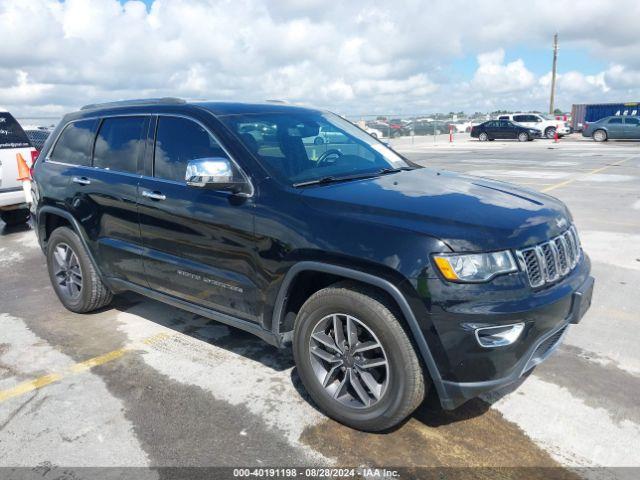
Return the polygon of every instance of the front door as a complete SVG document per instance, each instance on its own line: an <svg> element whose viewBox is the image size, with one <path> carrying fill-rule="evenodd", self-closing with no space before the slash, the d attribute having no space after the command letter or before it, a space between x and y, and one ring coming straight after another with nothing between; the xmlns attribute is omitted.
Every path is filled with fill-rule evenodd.
<svg viewBox="0 0 640 480"><path fill-rule="evenodd" d="M140 227L143 245L143 261L149 286L155 290L244 320L258 321L258 289L254 283L255 273L254 255L255 251L253 198L228 192L188 186L185 181L187 162L197 158L229 157L213 135L199 123L187 118L161 115L157 119L157 123L151 176L145 176L140 182L139 209Z"/></svg>

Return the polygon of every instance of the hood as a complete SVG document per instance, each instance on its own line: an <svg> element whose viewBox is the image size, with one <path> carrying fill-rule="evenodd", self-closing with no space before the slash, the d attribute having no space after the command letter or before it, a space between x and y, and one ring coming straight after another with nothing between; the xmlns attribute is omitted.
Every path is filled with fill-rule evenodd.
<svg viewBox="0 0 640 480"><path fill-rule="evenodd" d="M368 179L310 187L302 190L302 198L310 207L357 222L366 221L383 223L401 230L406 229L417 231L442 240L450 246L453 251L486 251L510 248L520 248L544 241L566 230L572 221L570 214L564 204L556 198L508 183L427 168L422 168Z"/></svg>

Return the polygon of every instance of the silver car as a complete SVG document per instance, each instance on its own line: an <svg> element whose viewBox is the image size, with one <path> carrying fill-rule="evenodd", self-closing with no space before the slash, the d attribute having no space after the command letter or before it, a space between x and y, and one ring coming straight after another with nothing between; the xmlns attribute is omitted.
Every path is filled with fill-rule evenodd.
<svg viewBox="0 0 640 480"><path fill-rule="evenodd" d="M602 142L611 139L635 139L640 140L640 116L609 116L592 123L585 122L582 133L583 137L591 137L597 142Z"/></svg>

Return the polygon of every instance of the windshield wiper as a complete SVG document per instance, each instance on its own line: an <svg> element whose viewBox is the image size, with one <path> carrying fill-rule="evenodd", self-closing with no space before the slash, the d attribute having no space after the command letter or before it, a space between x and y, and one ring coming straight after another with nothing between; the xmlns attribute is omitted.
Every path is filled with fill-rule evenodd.
<svg viewBox="0 0 640 480"><path fill-rule="evenodd" d="M377 173L381 175L396 173L403 171L412 170L412 168L408 167L399 167L395 168L384 168L378 171Z"/></svg>
<svg viewBox="0 0 640 480"><path fill-rule="evenodd" d="M337 177L333 176L327 176L307 181L292 184L294 188L315 185L334 183L338 182L370 178L378 176L380 172L369 172L371 173L353 175L341 176Z"/></svg>

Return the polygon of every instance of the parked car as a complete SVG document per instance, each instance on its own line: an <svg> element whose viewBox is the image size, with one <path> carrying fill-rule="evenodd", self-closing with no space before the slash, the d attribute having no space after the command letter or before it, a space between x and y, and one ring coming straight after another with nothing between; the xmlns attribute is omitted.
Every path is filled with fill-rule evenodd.
<svg viewBox="0 0 640 480"><path fill-rule="evenodd" d="M426 121L422 121L418 120L410 123L407 127L410 131L412 130L415 135L438 135L449 132L448 123L441 121L436 120Z"/></svg>
<svg viewBox="0 0 640 480"><path fill-rule="evenodd" d="M19 163L22 158L29 168L39 153L32 146L26 134L10 112L0 109L0 218L8 225L17 225L29 221L29 214L30 190L26 191L20 178Z"/></svg>
<svg viewBox="0 0 640 480"><path fill-rule="evenodd" d="M508 120L516 122L528 128L534 128L542 132L545 137L553 139L557 131L559 138L570 133L570 128L568 123L558 120L551 116L548 117L537 113L516 113L514 114L499 115L498 120Z"/></svg>
<svg viewBox="0 0 640 480"><path fill-rule="evenodd" d="M314 402L331 417L354 428L379 432L398 424L418 406L432 387L444 408L451 409L480 394L514 383L547 357L558 346L571 323L577 323L589 307L593 285L589 258L582 250L570 212L560 199L505 183L417 166L341 117L328 112L287 105L187 102L177 98L94 105L65 116L38 158L34 171L34 214L38 239L45 254L52 286L65 308L82 314L108 305L115 293L130 290L257 335L272 345L292 349L299 377ZM322 130L341 131L348 142L328 143L322 155L303 145ZM273 125L278 146L265 148L244 130L248 124Z"/></svg>
<svg viewBox="0 0 640 480"><path fill-rule="evenodd" d="M582 134L583 137L591 137L597 142L602 142L611 139L640 139L640 116L609 116L592 123L585 123L583 127Z"/></svg>
<svg viewBox="0 0 640 480"><path fill-rule="evenodd" d="M534 140L541 137L541 131L536 129L525 127L517 123L506 120L491 120L471 128L470 137L477 138L481 141L492 141L496 139L516 139L522 142Z"/></svg>
<svg viewBox="0 0 640 480"><path fill-rule="evenodd" d="M384 133L380 130L368 127L365 127L365 131L370 135L377 139L385 138L385 137Z"/></svg>

